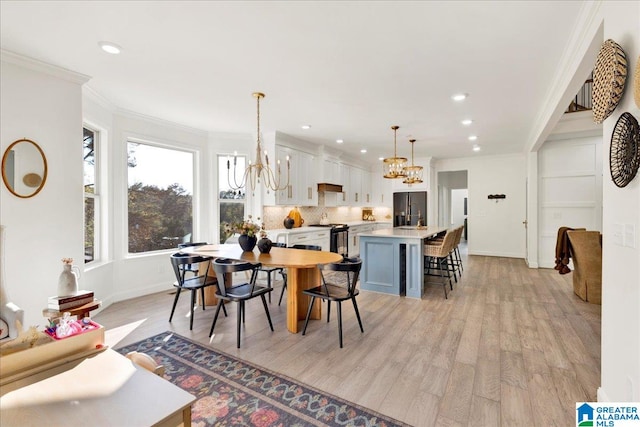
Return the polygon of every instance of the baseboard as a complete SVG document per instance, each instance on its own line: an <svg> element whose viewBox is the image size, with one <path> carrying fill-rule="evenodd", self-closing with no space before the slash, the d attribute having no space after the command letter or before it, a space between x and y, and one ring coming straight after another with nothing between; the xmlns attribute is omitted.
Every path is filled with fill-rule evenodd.
<svg viewBox="0 0 640 427"><path fill-rule="evenodd" d="M148 287L135 289L128 291L121 292L114 294L110 295L110 297L103 300L104 305L106 306L112 303L152 294L165 291L168 292L174 289L171 285L168 286L166 282L156 284Z"/></svg>
<svg viewBox="0 0 640 427"><path fill-rule="evenodd" d="M609 402L611 401L604 390L603 387L599 387L597 390L597 401L600 402Z"/></svg>
<svg viewBox="0 0 640 427"><path fill-rule="evenodd" d="M475 251L469 250L467 255L488 256L496 257L517 258L523 259L526 257L522 254L519 254L507 252L503 253L501 252L479 251Z"/></svg>

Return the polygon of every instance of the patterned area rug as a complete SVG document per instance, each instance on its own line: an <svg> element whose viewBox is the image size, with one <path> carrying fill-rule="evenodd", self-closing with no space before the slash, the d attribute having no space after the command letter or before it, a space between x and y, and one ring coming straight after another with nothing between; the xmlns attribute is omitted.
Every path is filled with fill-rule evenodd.
<svg viewBox="0 0 640 427"><path fill-rule="evenodd" d="M407 426L400 422L270 371L207 347L171 332L166 332L116 350L122 354L134 351L147 353L165 367L165 378L198 398L192 407L192 423L193 427L216 426L256 426L260 427L333 426Z"/></svg>

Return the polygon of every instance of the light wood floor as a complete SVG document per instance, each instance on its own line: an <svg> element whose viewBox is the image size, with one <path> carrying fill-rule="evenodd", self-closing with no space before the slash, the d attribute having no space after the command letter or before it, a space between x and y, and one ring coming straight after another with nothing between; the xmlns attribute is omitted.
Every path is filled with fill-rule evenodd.
<svg viewBox="0 0 640 427"><path fill-rule="evenodd" d="M182 295L172 323L168 322L173 296L168 291L113 304L94 317L108 330L109 344L119 347L168 330L172 331L356 403L416 426L575 426L575 401L596 401L596 391L600 381L600 306L585 303L572 293L571 274L561 276L555 270L529 269L521 259L473 256L465 257L464 274L445 301L441 285L427 285L426 296L421 300L364 292L357 298L365 332L360 333L352 307L343 304L344 348L339 349L336 311L332 309L332 322L312 320L305 336L287 332L285 307L276 305L281 285L277 282L270 306L275 332L270 331L259 299L248 303L241 350L236 349L236 307L229 306L229 317L218 320L214 338L210 345L208 335L214 312L214 307L195 311L193 332L189 330L188 294Z"/></svg>

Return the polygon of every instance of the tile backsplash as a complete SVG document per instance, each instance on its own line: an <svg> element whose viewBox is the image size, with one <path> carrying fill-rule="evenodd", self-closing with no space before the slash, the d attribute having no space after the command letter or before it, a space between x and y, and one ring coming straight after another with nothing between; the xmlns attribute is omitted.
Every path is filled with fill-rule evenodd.
<svg viewBox="0 0 640 427"><path fill-rule="evenodd" d="M329 223L341 223L361 221L363 208L359 207L298 207L305 224L303 225L318 224L323 213L327 214ZM263 209L263 220L267 230L278 229L284 228L283 222L291 209L295 208L292 206L265 206ZM391 208L380 207L378 208L373 208L373 214L377 220L390 220Z"/></svg>

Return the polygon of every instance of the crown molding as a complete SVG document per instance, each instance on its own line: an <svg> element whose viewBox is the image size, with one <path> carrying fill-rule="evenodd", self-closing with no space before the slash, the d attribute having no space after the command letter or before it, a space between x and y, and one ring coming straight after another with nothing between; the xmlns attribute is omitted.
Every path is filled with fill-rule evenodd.
<svg viewBox="0 0 640 427"><path fill-rule="evenodd" d="M577 85L575 93L584 82L584 78L580 77L580 84L573 82L581 68L587 66L584 62L587 57L594 53L593 59L590 63L592 69L595 61L594 44L594 39L602 29L603 15L602 8L603 0L584 2L568 43L566 45L561 60L548 91L536 117L527 141L525 152L537 151L552 131L569 103L570 98L575 94L566 94L572 85ZM566 97L566 105L561 107ZM599 48L601 43L596 43Z"/></svg>
<svg viewBox="0 0 640 427"><path fill-rule="evenodd" d="M92 78L89 76L60 67L51 64L2 49L0 52L0 60L4 62L47 74L76 84L82 85Z"/></svg>
<svg viewBox="0 0 640 427"><path fill-rule="evenodd" d="M203 137L206 137L210 134L207 131L191 127L178 123L166 120L151 116L117 107L116 106L114 114L125 118L140 120L162 126L169 127Z"/></svg>
<svg viewBox="0 0 640 427"><path fill-rule="evenodd" d="M84 85L82 89L83 95L92 101L98 104L112 113L117 110L117 106L105 97L99 93L89 85Z"/></svg>

